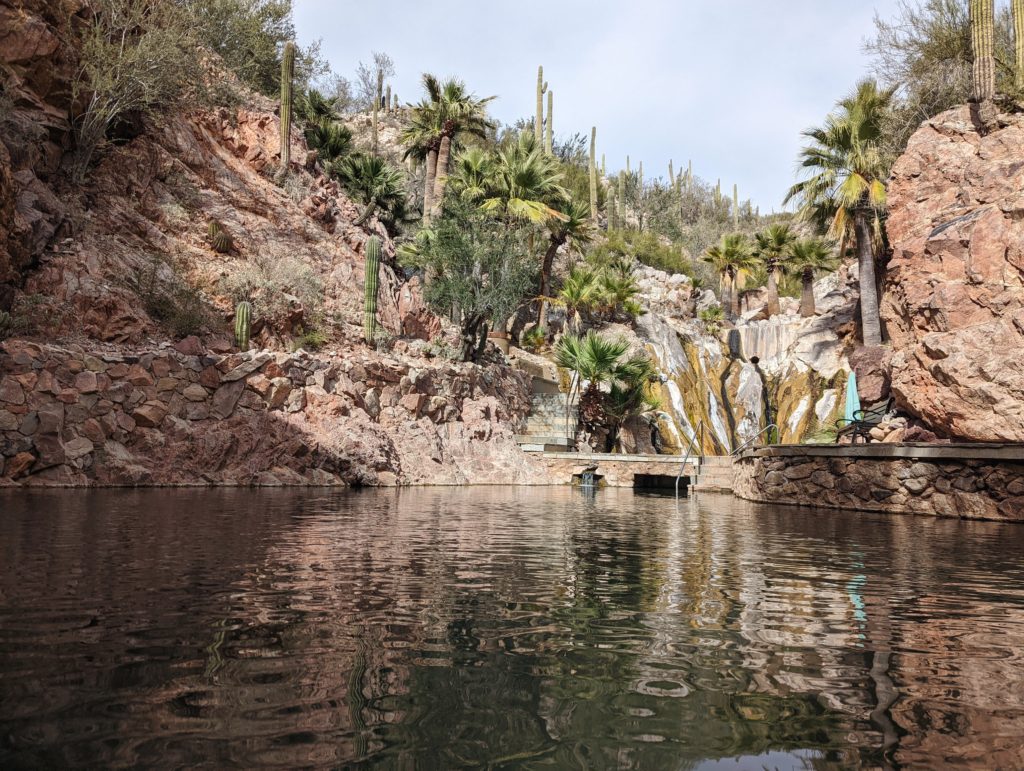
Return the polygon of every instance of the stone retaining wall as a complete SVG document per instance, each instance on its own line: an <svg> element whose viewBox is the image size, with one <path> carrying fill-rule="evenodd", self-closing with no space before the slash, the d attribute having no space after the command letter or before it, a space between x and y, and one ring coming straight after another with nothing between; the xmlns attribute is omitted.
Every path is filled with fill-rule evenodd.
<svg viewBox="0 0 1024 771"><path fill-rule="evenodd" d="M680 473L682 457L669 455L637 455L565 452L529 453L545 467L554 484L570 484L585 470L596 467L595 473L600 479L602 484L611 487L634 487L638 475L674 478ZM691 461L681 484L684 490L687 485L689 476L697 472L695 466Z"/></svg>
<svg viewBox="0 0 1024 771"><path fill-rule="evenodd" d="M219 354L205 351L194 338L174 348L166 344L149 351L91 350L10 340L0 345L0 485L106 486L143 485L281 485L531 483L548 481L545 470L527 459L514 443L515 430L529 409L528 377L502 365L483 366L383 355L361 348L329 355L259 352Z"/></svg>
<svg viewBox="0 0 1024 771"><path fill-rule="evenodd" d="M771 503L976 519L1024 521L1024 445L870 445L862 447L803 446L766 448L745 454L737 463L735 494L749 500Z"/></svg>

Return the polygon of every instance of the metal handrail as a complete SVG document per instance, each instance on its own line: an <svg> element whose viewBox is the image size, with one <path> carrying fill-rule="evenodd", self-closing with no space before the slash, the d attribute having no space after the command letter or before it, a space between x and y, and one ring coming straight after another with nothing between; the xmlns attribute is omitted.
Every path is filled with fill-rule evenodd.
<svg viewBox="0 0 1024 771"><path fill-rule="evenodd" d="M753 437L745 442L732 452L730 456L735 456L752 444L764 433L774 428L778 431L779 427L775 424L770 424L760 431Z"/></svg>
<svg viewBox="0 0 1024 771"><path fill-rule="evenodd" d="M694 445L701 433L704 421L701 419L698 424L689 443L681 465L679 473L676 478L675 483L675 493L677 499L679 495L679 482L686 468L686 464L689 458Z"/></svg>

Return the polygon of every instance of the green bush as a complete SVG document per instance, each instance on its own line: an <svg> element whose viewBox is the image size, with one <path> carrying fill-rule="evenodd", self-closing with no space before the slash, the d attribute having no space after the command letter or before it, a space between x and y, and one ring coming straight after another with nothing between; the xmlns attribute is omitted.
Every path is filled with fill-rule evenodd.
<svg viewBox="0 0 1024 771"><path fill-rule="evenodd" d="M328 334L317 328L304 329L300 336L294 343L293 350L303 349L309 351L320 351L329 341Z"/></svg>

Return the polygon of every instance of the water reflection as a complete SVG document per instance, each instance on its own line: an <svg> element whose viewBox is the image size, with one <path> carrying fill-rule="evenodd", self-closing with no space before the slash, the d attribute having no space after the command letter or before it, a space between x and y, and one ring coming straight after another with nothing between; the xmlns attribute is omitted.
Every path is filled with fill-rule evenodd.
<svg viewBox="0 0 1024 771"><path fill-rule="evenodd" d="M1024 588L1019 526L786 510L706 497L695 503L607 490L587 497L574 490L464 489L314 494L297 492L187 491L4 494L0 499L0 764L5 767L126 765L303 766L680 769L775 768L1022 767L1024 727Z"/></svg>

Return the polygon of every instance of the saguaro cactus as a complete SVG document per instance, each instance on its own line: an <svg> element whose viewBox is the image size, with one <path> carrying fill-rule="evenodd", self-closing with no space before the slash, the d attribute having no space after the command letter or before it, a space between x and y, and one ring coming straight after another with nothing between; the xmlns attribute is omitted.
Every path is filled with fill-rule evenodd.
<svg viewBox="0 0 1024 771"><path fill-rule="evenodd" d="M389 114L393 111L392 108L392 91L390 83L386 88L385 107L387 113Z"/></svg>
<svg viewBox="0 0 1024 771"><path fill-rule="evenodd" d="M250 341L251 329L251 317L252 307L250 302L246 301L238 302L235 315L235 340L240 350L244 351L248 350Z"/></svg>
<svg viewBox="0 0 1024 771"><path fill-rule="evenodd" d="M643 188L644 177L643 170L643 163L641 159L638 166L638 176L639 186L642 191Z"/></svg>
<svg viewBox="0 0 1024 771"><path fill-rule="evenodd" d="M980 103L992 100L995 95L994 22L994 0L970 0L970 18L973 54L974 58L973 73L974 100Z"/></svg>
<svg viewBox="0 0 1024 771"><path fill-rule="evenodd" d="M607 210L608 230L613 230L618 228L615 194L613 189L609 189L607 195Z"/></svg>
<svg viewBox="0 0 1024 771"><path fill-rule="evenodd" d="M602 153L601 158L601 177L607 177L606 166L606 160L605 155L606 154ZM1024 0L1021 1L1024 2Z"/></svg>
<svg viewBox="0 0 1024 771"><path fill-rule="evenodd" d="M382 100L384 73L382 68L378 67L376 87L372 116L372 150L374 155L378 155L379 145L379 113Z"/></svg>
<svg viewBox="0 0 1024 771"><path fill-rule="evenodd" d="M376 341L376 321L381 243L377 236L371 236L366 244L365 266L364 273L364 336L367 343L371 345Z"/></svg>
<svg viewBox="0 0 1024 771"><path fill-rule="evenodd" d="M538 146L542 145L543 137L543 95L548 86L543 79L543 66L538 66L536 94L535 138Z"/></svg>
<svg viewBox="0 0 1024 771"><path fill-rule="evenodd" d="M292 108L292 84L294 68L295 45L290 41L285 44L282 59L280 107L280 126L281 130L280 143L281 168L279 173L282 178L287 175L290 163L290 143Z"/></svg>
<svg viewBox="0 0 1024 771"><path fill-rule="evenodd" d="M734 183L733 192L733 216L734 228L738 230L739 226L739 208L738 185Z"/></svg>
<svg viewBox="0 0 1024 771"><path fill-rule="evenodd" d="M1024 91L1024 0L1012 0L1012 10L1015 39L1015 85L1018 91Z"/></svg>
<svg viewBox="0 0 1024 771"><path fill-rule="evenodd" d="M596 162L596 125L592 129L590 146L589 161L590 205L592 219L596 225L598 219L597 203L598 205L597 185Z"/></svg>
<svg viewBox="0 0 1024 771"><path fill-rule="evenodd" d="M676 191L677 187L675 174L674 169L673 161L670 159L668 166L668 184L672 187L673 191Z"/></svg>
<svg viewBox="0 0 1024 771"><path fill-rule="evenodd" d="M548 90L547 95L547 109L546 132L545 150L548 155L553 155L553 90Z"/></svg>

